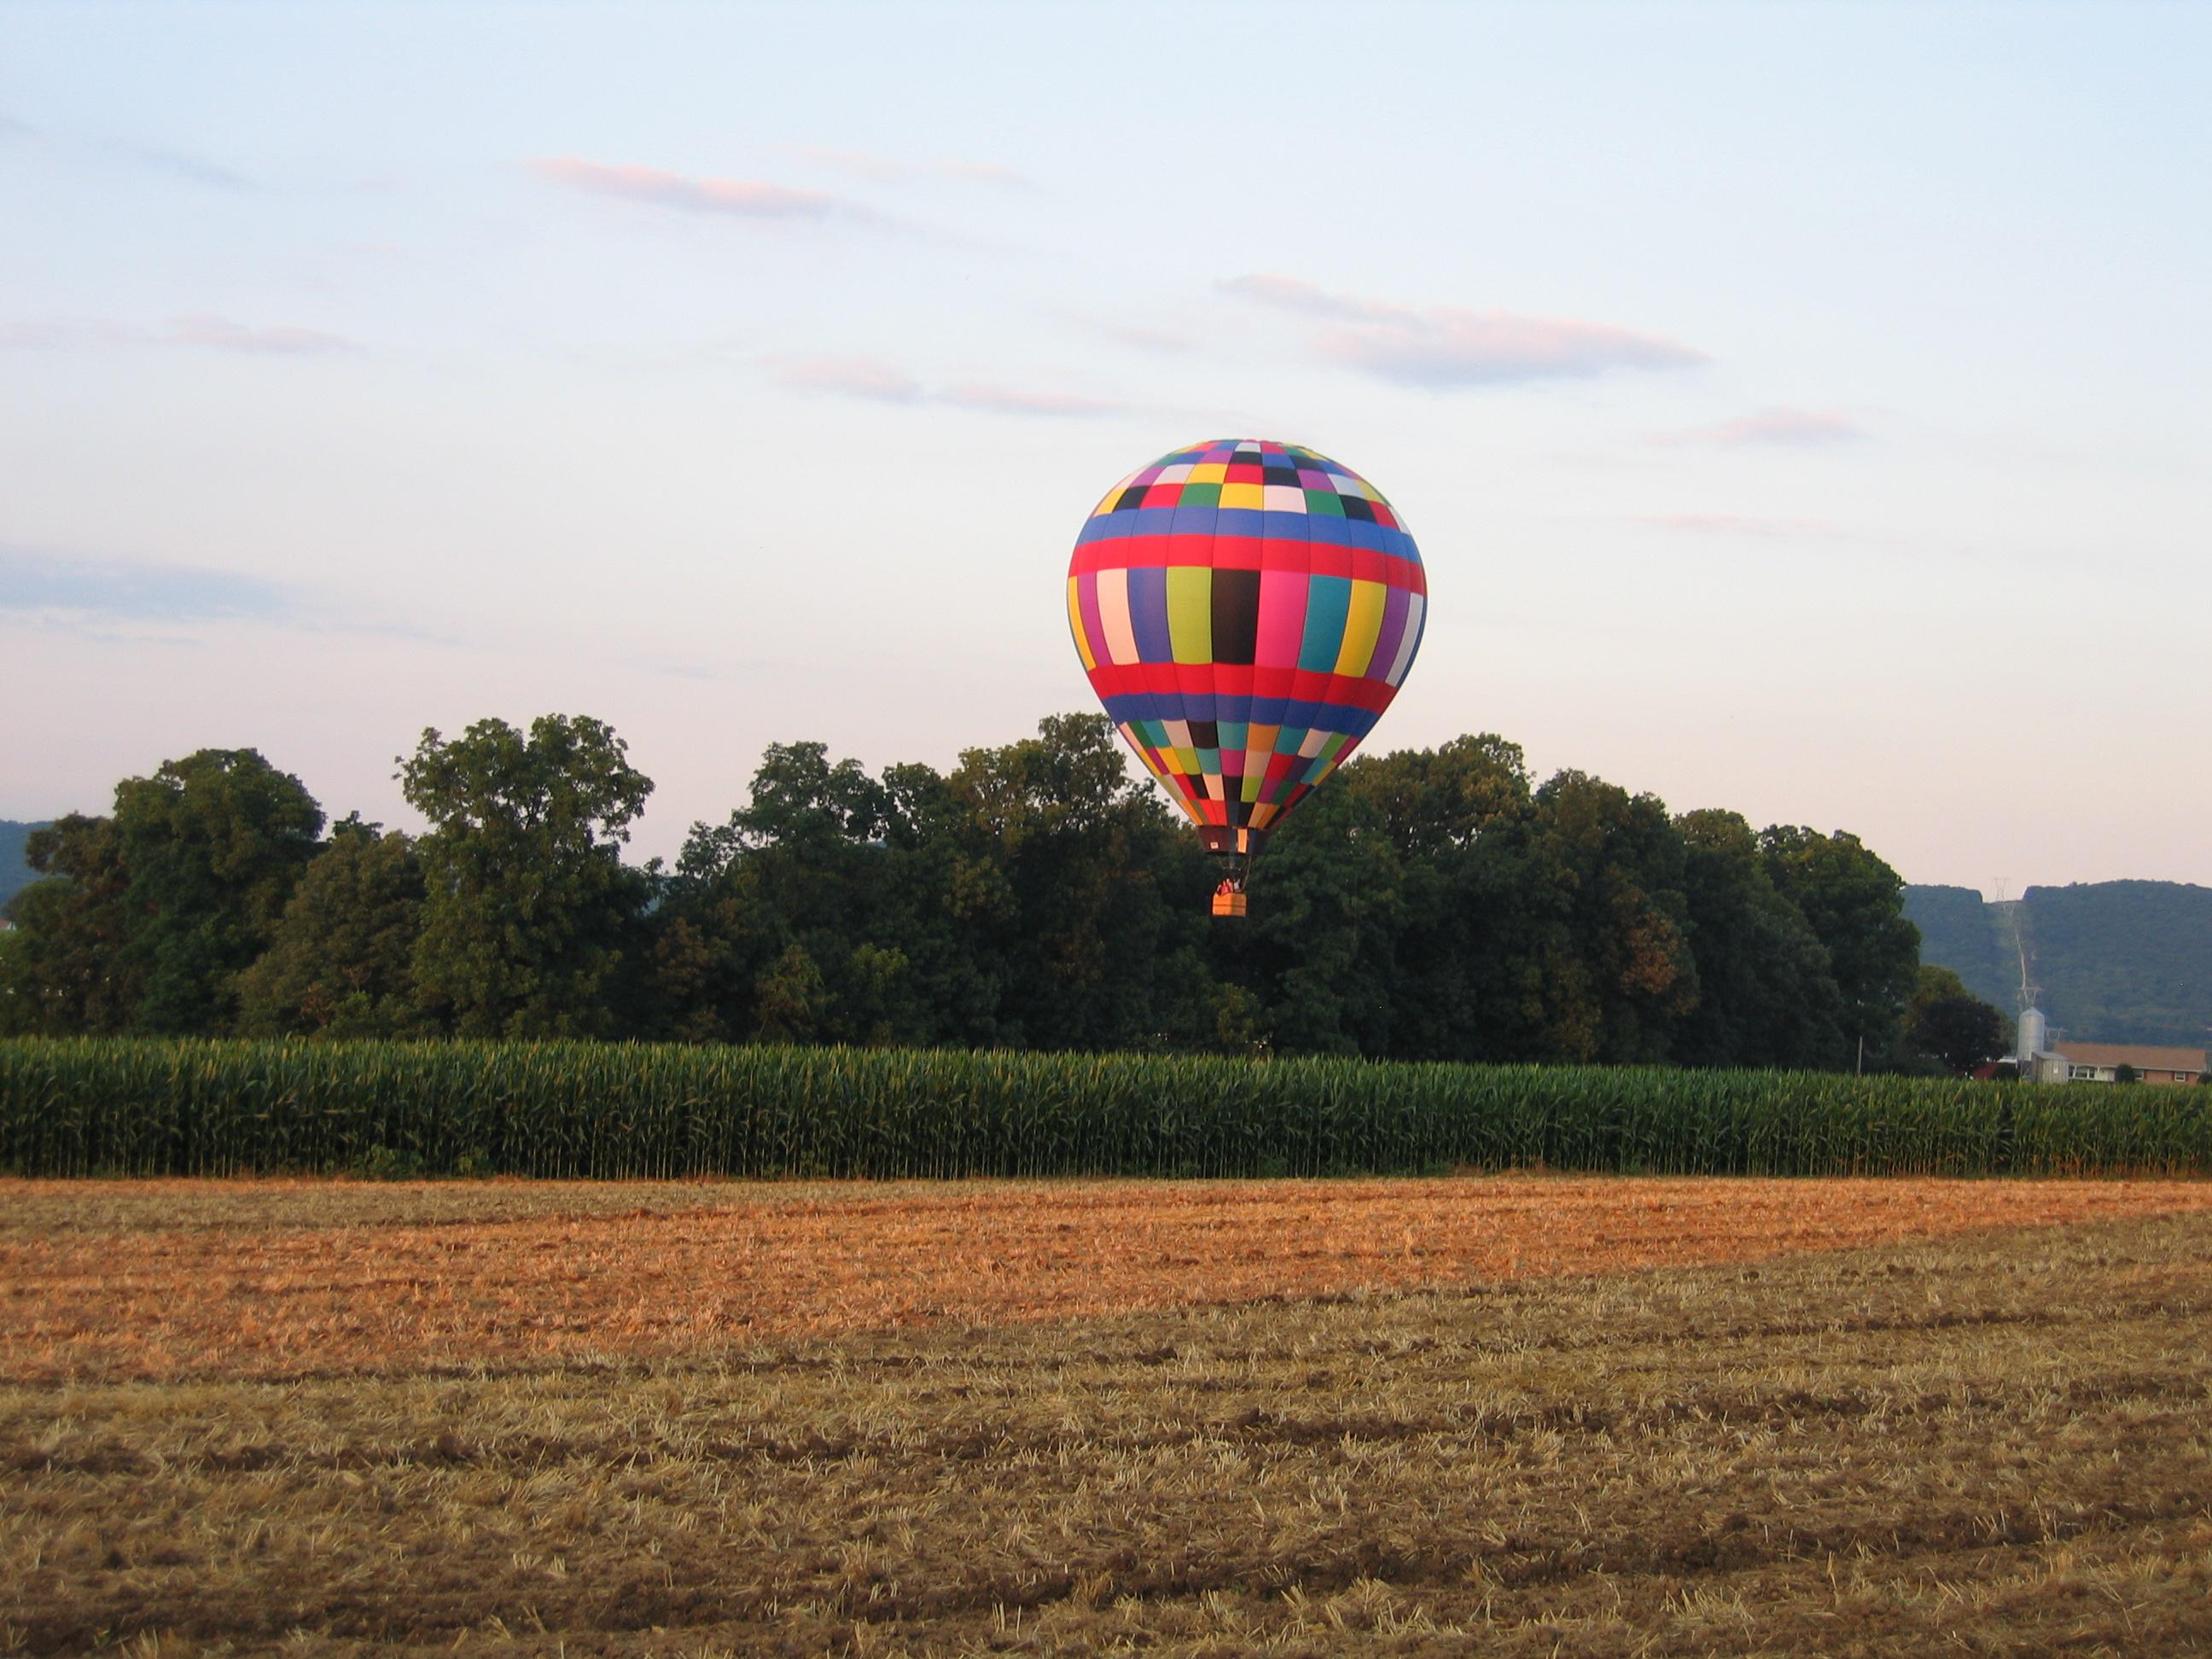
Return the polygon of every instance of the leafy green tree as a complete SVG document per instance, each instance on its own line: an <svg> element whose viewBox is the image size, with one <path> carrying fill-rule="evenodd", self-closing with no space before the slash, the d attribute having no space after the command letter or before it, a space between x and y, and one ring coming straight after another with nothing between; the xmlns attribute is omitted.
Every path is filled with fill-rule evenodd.
<svg viewBox="0 0 2212 1659"><path fill-rule="evenodd" d="M238 976L265 948L301 872L315 853L324 816L297 778L276 771L255 750L204 750L118 785L112 817L68 817L31 836L26 850L35 869L50 877L16 895L14 915L21 935L0 973L6 994L1 1019L17 1030L218 1036L235 1026Z"/></svg>
<svg viewBox="0 0 2212 1659"><path fill-rule="evenodd" d="M1682 815L1674 821L1685 848L1683 891L1687 904L1690 945L1697 967L1698 1001L1682 1018L1675 1033L1674 1058L1690 1066L1811 1068L1833 1066L1841 1050L1841 995L1830 971L1826 951L1793 902L1776 889L1761 860L1758 837L1741 815L1706 809Z"/></svg>
<svg viewBox="0 0 2212 1659"><path fill-rule="evenodd" d="M1324 789L1308 797L1271 842L1249 884L1251 914L1226 939L1243 979L1260 991L1274 1045L1283 1050L1380 1055L1389 1052L1392 1039L1396 936L1403 915L1402 865L1381 811L1358 791Z"/></svg>
<svg viewBox="0 0 2212 1659"><path fill-rule="evenodd" d="M750 911L753 926L732 936L748 948L757 1034L770 1041L884 1042L926 1040L928 1034L906 1018L897 984L904 957L884 935L896 934L903 898L894 888L885 838L891 804L888 791L850 757L831 763L823 744L772 744L753 776L750 803L732 816L727 831L742 862L728 890Z"/></svg>
<svg viewBox="0 0 2212 1659"><path fill-rule="evenodd" d="M334 826L329 842L307 867L264 954L240 975L240 1030L250 1036L318 1035L337 1037L390 1037L416 1034L422 1018L414 1001L410 963L420 935L425 884L413 841L400 831L384 832L353 815Z"/></svg>
<svg viewBox="0 0 2212 1659"><path fill-rule="evenodd" d="M64 819L40 842L46 877L16 900L17 931L0 943L0 1030L645 1036L686 1040L1327 1051L1429 1059L1849 1065L1858 1036L1888 1064L1912 983L1912 942L1893 872L1850 837L1780 827L1758 836L1734 813L1668 814L1661 803L1572 771L1534 787L1520 749L1490 733L1356 761L1281 829L1254 875L1249 919L1215 923L1205 901L1219 870L1133 768L1103 719L1048 718L1029 739L965 751L950 775L907 763L875 775L814 742L771 745L741 809L692 831L673 872L624 867L620 849L652 787L599 721L550 715L523 732L491 720L450 742L428 731L399 778L433 828L418 843L349 818L318 851L320 809L252 751L205 751L120 787L113 819Z"/></svg>
<svg viewBox="0 0 2212 1659"><path fill-rule="evenodd" d="M128 885L125 901L137 916L124 956L143 970L144 982L130 1017L131 1030L155 1035L220 1035L234 1029L238 1014L237 976L266 948L301 874L317 851L325 815L296 777L276 770L253 750L204 750L162 765L150 778L126 779L117 788L113 819Z"/></svg>
<svg viewBox="0 0 2212 1659"><path fill-rule="evenodd" d="M509 1037L606 1035L617 1027L616 972L640 939L638 923L651 896L651 876L623 866L619 851L653 785L627 762L627 745L604 723L586 716L543 715L525 733L497 720L479 720L451 742L426 729L413 756L399 757L402 793L433 825L417 846L425 885L421 931L411 954L412 979L424 1014L464 1036Z"/></svg>
<svg viewBox="0 0 2212 1659"><path fill-rule="evenodd" d="M750 804L732 816L731 825L739 843L752 849L773 845L793 848L859 847L882 840L892 802L889 793L850 757L831 763L823 743L771 744L752 779Z"/></svg>
<svg viewBox="0 0 2212 1659"><path fill-rule="evenodd" d="M1893 870L1848 831L1823 835L1800 826L1773 826L1760 833L1761 860L1776 889L1793 902L1827 952L1830 971L1842 997L1839 1050L1830 1063L1840 1068L1852 1066L1860 1041L1870 1057L1887 1050L1897 1034L1918 967L1918 931L1903 916L1903 883Z"/></svg>
<svg viewBox="0 0 2212 1659"><path fill-rule="evenodd" d="M799 1040L921 1044L994 1040L998 994L990 948L970 924L1011 902L995 873L960 853L943 780L927 767L894 767L876 781L851 760L831 762L823 744L772 744L754 776L750 801L721 826L696 824L653 922L653 1001L665 1034L690 1040Z"/></svg>
<svg viewBox="0 0 2212 1659"><path fill-rule="evenodd" d="M1194 836L1169 817L1156 793L1131 776L1122 746L1103 715L1058 715L1042 721L1036 736L999 748L966 750L945 784L966 853L994 871L1006 895L1007 930L994 941L1004 969L1000 1025L1004 1039L1038 1048L1189 1047L1212 1042L1211 980L1200 951L1209 879Z"/></svg>
<svg viewBox="0 0 2212 1659"><path fill-rule="evenodd" d="M1574 770L1559 772L1536 792L1531 829L1531 872L1553 911L1542 933L1547 1058L1618 1063L1658 1063L1670 1057L1674 1025L1698 1001L1697 963L1689 945L1682 843L1662 803Z"/></svg>
<svg viewBox="0 0 2212 1659"><path fill-rule="evenodd" d="M31 867L43 878L16 892L7 908L15 927L0 939L0 1034L107 1035L126 1031L143 987L145 969L126 953L142 916L127 897L130 883L114 820L71 813L29 834L25 853Z"/></svg>
<svg viewBox="0 0 2212 1659"><path fill-rule="evenodd" d="M826 1038L832 1012L829 988L815 962L802 945L793 943L759 978L757 986L758 1033L766 1041L779 1042L806 1042Z"/></svg>
<svg viewBox="0 0 2212 1659"><path fill-rule="evenodd" d="M2128 1085L2139 1083L2141 1079L2139 1071L2130 1064L2123 1062L2116 1066L2114 1079L2115 1084Z"/></svg>
<svg viewBox="0 0 2212 1659"><path fill-rule="evenodd" d="M1907 1054L1928 1056L1955 1075L1965 1075L2009 1048L2009 1024L1998 1008L1972 994L1954 970L1923 963L1919 967L1903 1022L1901 1041Z"/></svg>
<svg viewBox="0 0 2212 1659"><path fill-rule="evenodd" d="M1540 936L1546 907L1530 886L1532 789L1521 749L1493 734L1457 738L1433 750L1403 750L1354 759L1331 785L1369 803L1397 856L1389 1053L1425 1060L1480 1060L1527 1057L1540 1052L1544 1005Z"/></svg>
<svg viewBox="0 0 2212 1659"><path fill-rule="evenodd" d="M917 1041L975 1046L1011 1041L1003 1024L1006 988L1014 970L1014 942L1019 932L1018 902L999 845L984 826L974 822L948 780L924 764L905 763L887 768L882 780L890 803L882 878L896 898L878 937L901 953L900 990L923 1034Z"/></svg>
<svg viewBox="0 0 2212 1659"><path fill-rule="evenodd" d="M918 764L890 767L878 780L814 742L771 746L753 781L750 801L720 826L696 825L653 922L653 1000L667 1034L702 1040L781 1040L1078 1047L1193 1045L1249 1038L1237 1018L1224 1040L1211 977L1198 947L1203 893L1196 853L1127 770L1109 726L1093 716L1048 720L1036 737L998 749L967 750L949 778Z"/></svg>
<svg viewBox="0 0 2212 1659"><path fill-rule="evenodd" d="M1404 860L1423 860L1471 850L1486 836L1522 821L1530 803L1530 784L1522 749L1494 733L1455 738L1435 750L1405 750L1355 757L1339 775L1343 787L1364 797L1376 811L1384 830Z"/></svg>

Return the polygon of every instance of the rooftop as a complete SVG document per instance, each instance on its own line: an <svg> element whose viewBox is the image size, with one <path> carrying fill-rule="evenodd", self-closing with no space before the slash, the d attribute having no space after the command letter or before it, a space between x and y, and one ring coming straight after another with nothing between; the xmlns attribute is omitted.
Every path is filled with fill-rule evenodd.
<svg viewBox="0 0 2212 1659"><path fill-rule="evenodd" d="M2138 1070L2187 1071L2201 1074L2208 1068L2206 1048L2088 1042L2067 1040L2052 1044L2052 1050L2075 1065L2105 1066L2130 1066Z"/></svg>

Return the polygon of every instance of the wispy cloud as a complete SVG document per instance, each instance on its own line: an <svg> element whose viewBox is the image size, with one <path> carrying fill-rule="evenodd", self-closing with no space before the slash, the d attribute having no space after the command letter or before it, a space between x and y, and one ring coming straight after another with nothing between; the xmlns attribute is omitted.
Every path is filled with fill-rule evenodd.
<svg viewBox="0 0 2212 1659"><path fill-rule="evenodd" d="M39 349L90 343L105 344L147 343L156 337L149 331L98 319L49 319L0 323L0 349Z"/></svg>
<svg viewBox="0 0 2212 1659"><path fill-rule="evenodd" d="M81 556L0 542L0 618L95 639L124 639L150 643L193 644L192 639L155 635L149 629L217 624L257 624L319 634L363 635L433 642L456 642L410 618L372 611L344 596L247 574L180 563ZM104 629L123 629L123 635L103 633Z"/></svg>
<svg viewBox="0 0 2212 1659"><path fill-rule="evenodd" d="M133 163L207 188L232 191L245 191L258 188L255 180L232 168L197 155L161 146L110 140L99 147Z"/></svg>
<svg viewBox="0 0 2212 1659"><path fill-rule="evenodd" d="M793 390L824 392L878 402L905 404L919 403L925 396L921 383L897 365L878 359L862 357L812 357L771 360L768 365L772 377L781 385Z"/></svg>
<svg viewBox="0 0 2212 1659"><path fill-rule="evenodd" d="M1257 273L1224 280L1218 284L1224 291L1285 309L1316 316L1341 319L1358 319L1389 313L1392 308L1329 294L1315 284L1300 279Z"/></svg>
<svg viewBox="0 0 2212 1659"><path fill-rule="evenodd" d="M929 180L945 180L1019 188L1033 188L1030 179L1000 164L945 158L894 157L873 153L791 144L784 147L789 153L877 184L897 185Z"/></svg>
<svg viewBox="0 0 2212 1659"><path fill-rule="evenodd" d="M136 563L109 560L67 557L0 544L0 611L16 613L63 612L112 622L176 622L264 619L287 615L298 608L297 596L289 587L257 577L189 566Z"/></svg>
<svg viewBox="0 0 2212 1659"><path fill-rule="evenodd" d="M254 356L293 356L343 354L361 349L356 343L334 333L291 325L253 326L207 313L178 318L164 326L150 327L95 319L58 319L0 324L0 348L40 349L76 345L184 346Z"/></svg>
<svg viewBox="0 0 2212 1659"><path fill-rule="evenodd" d="M1607 324L1447 307L1413 307L1333 293L1297 278L1257 273L1222 282L1223 290L1322 322L1310 341L1316 354L1380 379L1435 390L1589 377L1622 369L1663 370L1692 368L1710 361L1705 354L1680 343Z"/></svg>
<svg viewBox="0 0 2212 1659"><path fill-rule="evenodd" d="M993 381L965 380L931 388L899 365L880 358L838 356L763 360L772 379L787 389L893 404L930 404L1018 416L1078 418L1122 412L1127 406L1116 401L1045 389L1013 387Z"/></svg>
<svg viewBox="0 0 2212 1659"><path fill-rule="evenodd" d="M1188 336L1171 330L1120 323L1076 315L1065 315L1062 320L1079 329L1121 345L1161 355L1181 355L1194 350L1195 342Z"/></svg>
<svg viewBox="0 0 2212 1659"><path fill-rule="evenodd" d="M358 349L352 341L330 332L296 326L249 326L212 314L199 313L177 319L167 337L177 343L253 355L296 356L350 352Z"/></svg>
<svg viewBox="0 0 2212 1659"><path fill-rule="evenodd" d="M1864 426L1840 413L1778 406L1718 424L1655 434L1650 441L1664 446L1705 446L1727 447L1813 447L1849 443L1870 436Z"/></svg>
<svg viewBox="0 0 2212 1659"><path fill-rule="evenodd" d="M572 190L693 213L725 216L765 222L807 222L839 219L870 220L875 217L862 208L823 191L787 187L755 179L690 176L643 166L601 164L570 156L533 160L528 166L542 179Z"/></svg>
<svg viewBox="0 0 2212 1659"><path fill-rule="evenodd" d="M27 125L3 112L0 112L0 140L13 138L27 138L35 136L35 130Z"/></svg>

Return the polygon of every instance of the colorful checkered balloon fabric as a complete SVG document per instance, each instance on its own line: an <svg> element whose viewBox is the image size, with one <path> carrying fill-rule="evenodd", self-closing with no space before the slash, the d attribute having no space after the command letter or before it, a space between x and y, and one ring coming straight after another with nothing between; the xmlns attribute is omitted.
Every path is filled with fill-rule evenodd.
<svg viewBox="0 0 2212 1659"><path fill-rule="evenodd" d="M1382 493L1344 465L1298 446L1255 440L1221 440L1177 451L1124 479L1099 504L1077 541L1066 581L1069 622L1081 660L1112 721L1217 851L1255 851L1265 833L1350 754L1395 696L1417 653L1425 618L1426 579L1414 542Z"/></svg>

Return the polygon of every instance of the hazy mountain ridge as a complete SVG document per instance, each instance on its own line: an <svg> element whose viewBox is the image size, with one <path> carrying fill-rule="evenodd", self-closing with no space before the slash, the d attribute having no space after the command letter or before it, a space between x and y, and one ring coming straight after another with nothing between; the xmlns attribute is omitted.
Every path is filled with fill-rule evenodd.
<svg viewBox="0 0 2212 1659"><path fill-rule="evenodd" d="M3 905L19 890L38 878L25 860L25 845L31 832L46 826L44 822L23 822L0 820L0 905Z"/></svg>
<svg viewBox="0 0 2212 1659"><path fill-rule="evenodd" d="M2079 1040L2206 1046L2212 1029L2212 889L2179 883L2130 880L2027 889L2017 905L2031 982L2040 988L2039 1006L2062 1034ZM1923 932L1922 960L1954 969L1972 991L2008 1012L2016 1010L2020 967L2003 905L1985 903L1973 889L1942 886L1907 886L1905 913Z"/></svg>

